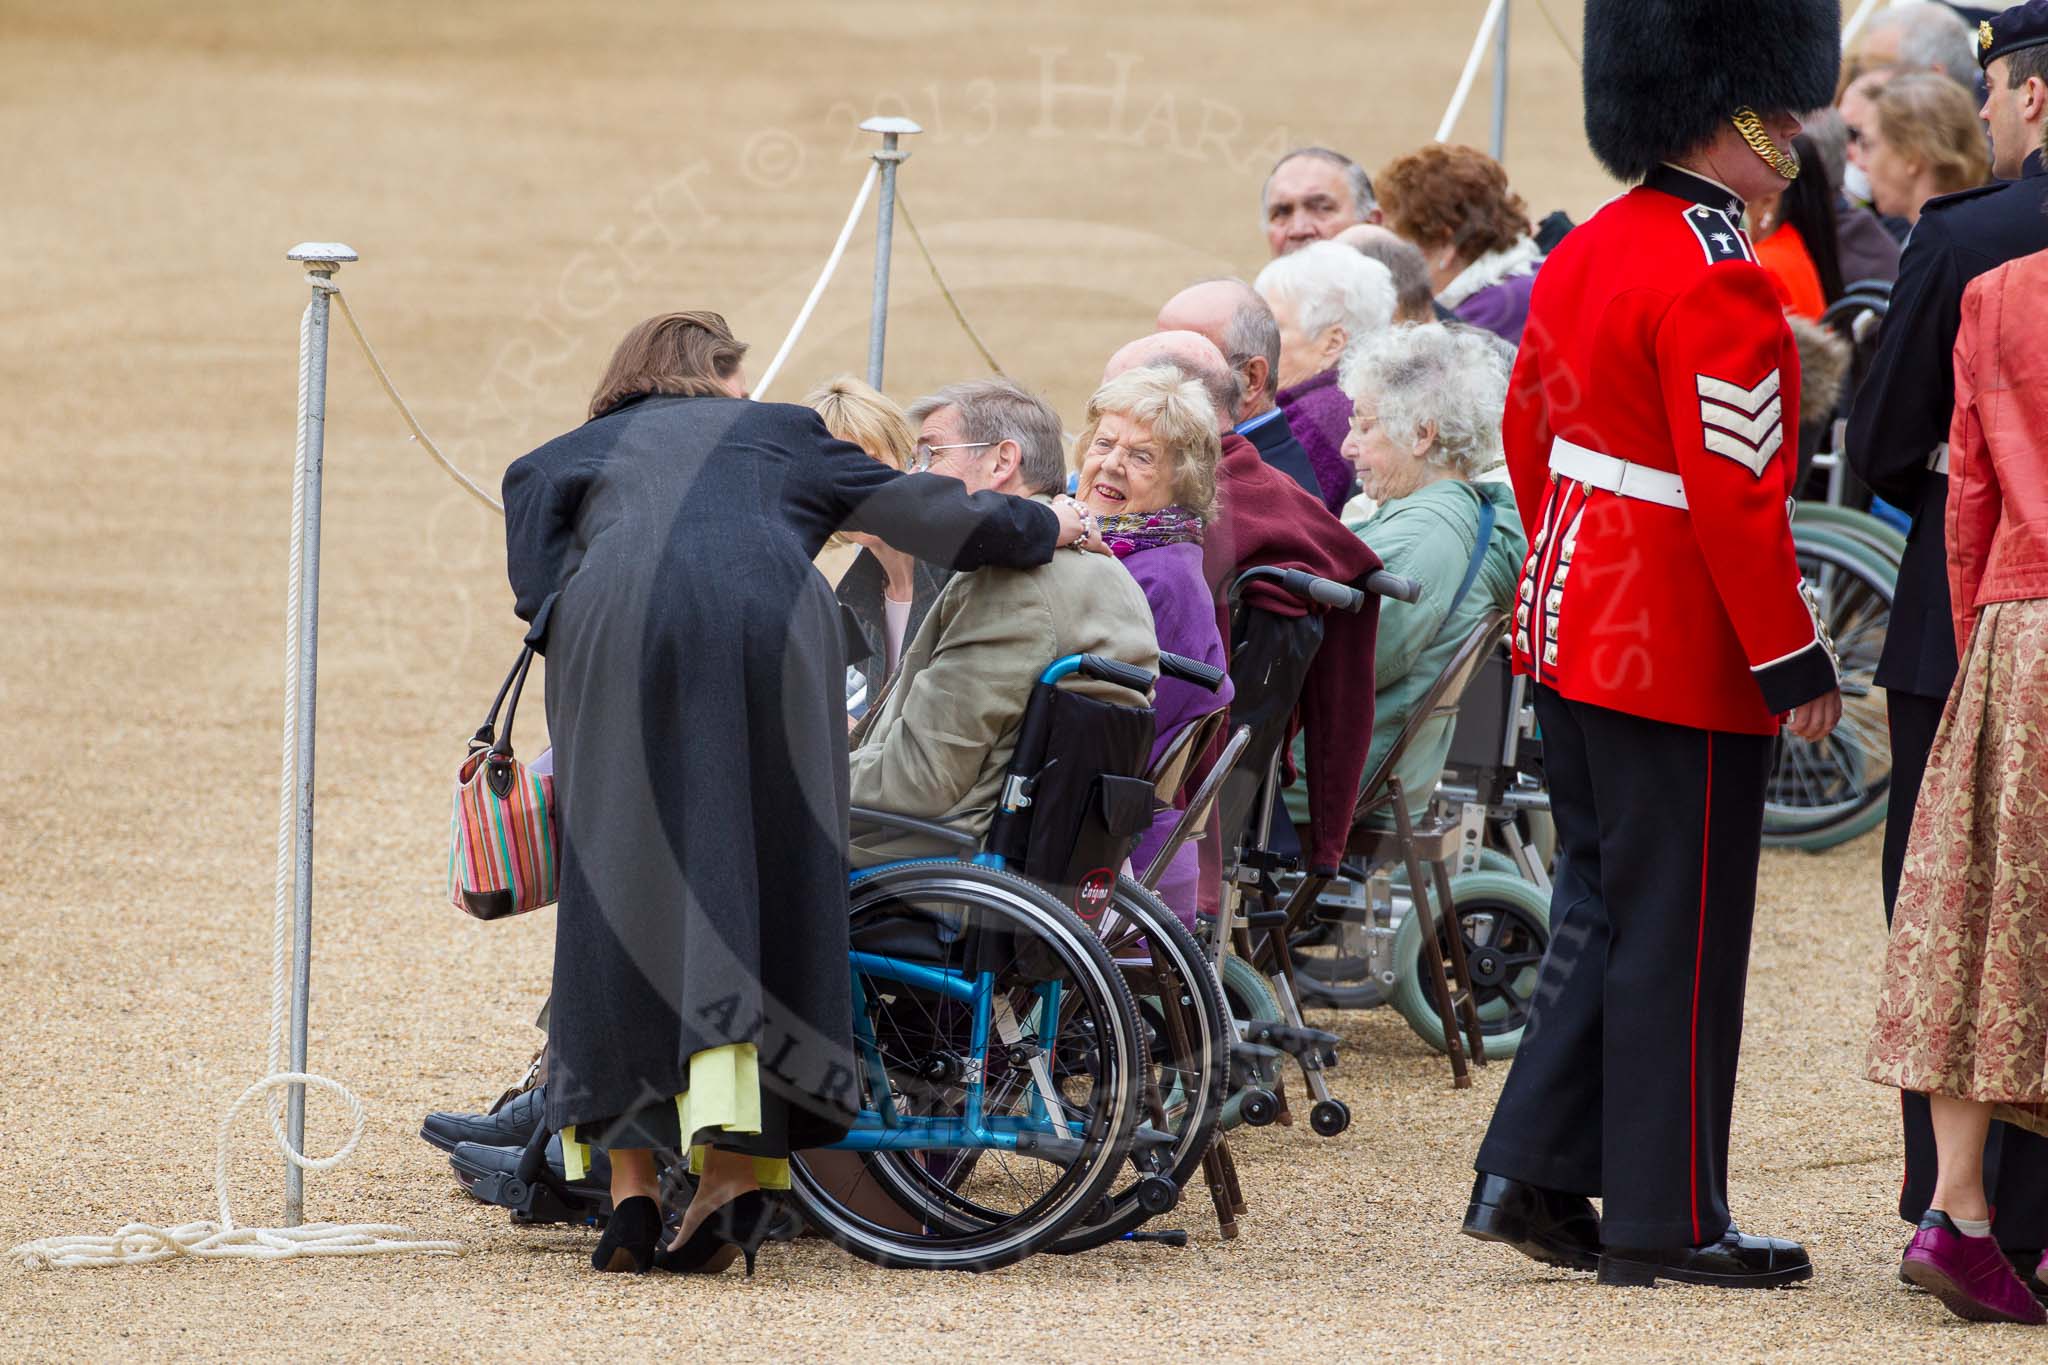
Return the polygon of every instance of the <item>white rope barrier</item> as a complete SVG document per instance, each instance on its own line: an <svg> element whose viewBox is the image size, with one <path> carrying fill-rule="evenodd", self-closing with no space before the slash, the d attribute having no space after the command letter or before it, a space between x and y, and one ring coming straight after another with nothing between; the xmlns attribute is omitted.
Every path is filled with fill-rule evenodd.
<svg viewBox="0 0 2048 1365"><path fill-rule="evenodd" d="M1448 140L1467 101L1480 64L1506 5L1506 0L1492 0L1483 18L1452 98L1435 136L1435 141L1444 142Z"/></svg>
<svg viewBox="0 0 2048 1365"><path fill-rule="evenodd" d="M284 716L273 909L271 1003L265 1076L243 1091L221 1121L216 1136L214 1186L218 1219L164 1227L134 1222L107 1236L75 1235L40 1239L15 1246L8 1253L28 1269L91 1268L146 1264L174 1258L281 1260L309 1256L359 1256L385 1254L461 1254L460 1242L416 1239L407 1229L395 1225L313 1223L285 1229L243 1228L234 1223L228 1197L229 1147L232 1126L249 1102L264 1094L272 1134L289 1162L303 1170L326 1171L341 1165L358 1146L366 1121L361 1100L339 1082L315 1074L282 1070L285 1045L295 803L299 620L304 566L303 513L308 455L306 422L301 421L295 457L284 657ZM277 1092L294 1085L317 1087L337 1096L349 1110L349 1137L332 1155L316 1158L294 1148L286 1133ZM299 402L302 415L311 400L311 305L302 317Z"/></svg>
<svg viewBox="0 0 2048 1365"><path fill-rule="evenodd" d="M1843 30L1842 44L1845 51L1878 6L1880 0L1862 0L1861 4L1848 21Z"/></svg>
<svg viewBox="0 0 2048 1365"><path fill-rule="evenodd" d="M751 393L756 400L763 399L804 329L838 266L878 179L879 164L871 164L831 253L792 326L761 378L752 388Z"/></svg>
<svg viewBox="0 0 2048 1365"><path fill-rule="evenodd" d="M503 504L452 463L424 431L403 398L399 394L355 318L344 292L330 280L322 286L339 306L369 365L411 431L413 437L454 480L484 505L502 515Z"/></svg>

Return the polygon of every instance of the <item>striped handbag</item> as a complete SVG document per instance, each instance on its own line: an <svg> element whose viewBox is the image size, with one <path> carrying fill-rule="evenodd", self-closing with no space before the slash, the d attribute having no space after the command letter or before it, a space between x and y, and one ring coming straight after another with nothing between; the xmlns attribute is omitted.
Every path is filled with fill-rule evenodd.
<svg viewBox="0 0 2048 1365"><path fill-rule="evenodd" d="M553 771L538 771L514 758L511 735L514 715L535 651L525 647L493 702L488 718L470 739L467 753L458 770L451 821L448 884L451 904L480 919L491 920L524 913L555 902L559 890L559 834L554 812ZM505 709L502 735L497 731L499 708Z"/></svg>

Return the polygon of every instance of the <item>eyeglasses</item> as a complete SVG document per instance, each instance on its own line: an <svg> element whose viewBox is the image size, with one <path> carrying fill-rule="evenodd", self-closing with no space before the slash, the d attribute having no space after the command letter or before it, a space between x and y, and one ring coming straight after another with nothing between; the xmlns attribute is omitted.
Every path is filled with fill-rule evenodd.
<svg viewBox="0 0 2048 1365"><path fill-rule="evenodd" d="M940 452L964 449L985 449L1000 443L996 442L973 442L955 443L935 446L920 441L914 448L910 471L914 473L928 472L933 466Z"/></svg>

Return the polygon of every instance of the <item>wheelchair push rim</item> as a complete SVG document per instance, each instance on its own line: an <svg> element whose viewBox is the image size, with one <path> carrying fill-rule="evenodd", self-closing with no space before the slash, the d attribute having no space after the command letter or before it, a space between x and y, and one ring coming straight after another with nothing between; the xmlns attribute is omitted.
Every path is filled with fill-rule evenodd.
<svg viewBox="0 0 2048 1365"><path fill-rule="evenodd" d="M1101 1201L1125 1164L1138 1114L1139 1029L1124 981L1092 931L1033 884L1009 874L952 860L931 860L864 876L853 888L855 1060L862 1112L854 1134L837 1146L860 1152L854 1187L837 1185L799 1153L792 1160L792 1187L811 1225L857 1256L887 1267L980 1270L1006 1265L1042 1249ZM873 1213L872 1197L885 1200L915 1232ZM929 932L933 942L922 958L914 942ZM953 924L954 940L942 944L940 923Z"/></svg>

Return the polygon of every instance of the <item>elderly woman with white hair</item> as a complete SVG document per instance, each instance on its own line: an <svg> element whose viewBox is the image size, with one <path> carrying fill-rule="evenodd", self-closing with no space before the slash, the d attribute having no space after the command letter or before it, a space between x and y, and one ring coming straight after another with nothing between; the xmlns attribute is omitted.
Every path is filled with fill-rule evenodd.
<svg viewBox="0 0 2048 1365"><path fill-rule="evenodd" d="M1077 497L1096 516L1103 541L1136 580L1151 609L1158 648L1224 669L1228 663L1214 601L1203 573L1203 540L1217 509L1217 471L1221 450L1214 403L1199 383L1169 366L1132 369L1106 381L1091 398L1075 454L1079 465ZM1214 693L1170 677L1156 683L1154 762L1195 719L1231 701L1231 683ZM1199 875L1197 847L1185 844L1158 885L1161 898L1186 924L1194 925ZM1132 854L1133 866L1143 870L1169 834L1178 812L1161 811Z"/></svg>
<svg viewBox="0 0 2048 1365"><path fill-rule="evenodd" d="M1376 771L1418 703L1486 612L1511 610L1527 543L1510 484L1474 478L1499 459L1500 424L1510 371L1503 348L1478 328L1425 324L1397 326L1360 346L1344 366L1343 386L1355 406L1352 429L1343 449L1376 507L1367 520L1345 519L1381 558L1388 572L1418 580L1424 589L1417 603L1382 600L1375 651L1375 722L1366 772ZM1434 721L1407 750L1395 771L1407 794L1411 816L1420 817L1437 783L1451 743L1451 720Z"/></svg>
<svg viewBox="0 0 2048 1365"><path fill-rule="evenodd" d="M1315 242L1274 260L1258 274L1254 287L1271 308L1281 333L1277 402L1329 495L1330 510L1338 513L1351 492L1354 476L1341 451L1351 423L1351 402L1339 386L1339 363L1349 348L1390 326L1397 306L1396 289L1388 266L1338 242Z"/></svg>

